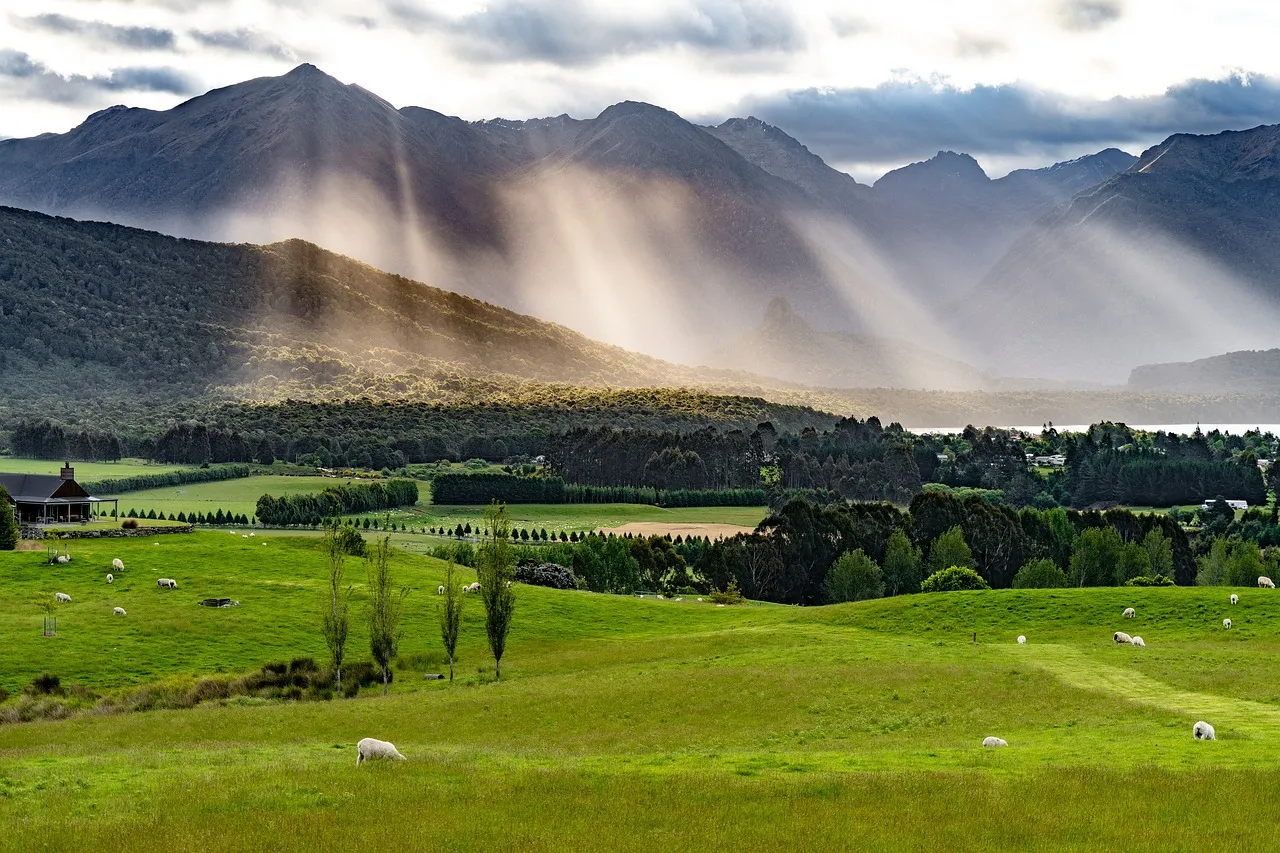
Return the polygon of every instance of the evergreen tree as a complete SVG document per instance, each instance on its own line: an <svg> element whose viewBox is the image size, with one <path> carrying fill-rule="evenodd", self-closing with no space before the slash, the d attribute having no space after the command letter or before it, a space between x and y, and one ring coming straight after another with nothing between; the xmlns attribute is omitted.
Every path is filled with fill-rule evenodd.
<svg viewBox="0 0 1280 853"><path fill-rule="evenodd" d="M15 550L19 540L19 530L13 508L10 503L10 495L4 488L0 486L0 550Z"/></svg>

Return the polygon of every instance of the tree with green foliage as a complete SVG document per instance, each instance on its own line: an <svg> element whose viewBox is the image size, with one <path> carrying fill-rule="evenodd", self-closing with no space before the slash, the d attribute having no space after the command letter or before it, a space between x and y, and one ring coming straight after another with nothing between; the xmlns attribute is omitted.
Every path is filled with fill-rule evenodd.
<svg viewBox="0 0 1280 853"><path fill-rule="evenodd" d="M481 598L485 609L485 623L487 640L495 659L495 678L500 680L501 662L514 611L515 597L513 589L515 558L511 543L511 523L505 505L493 501L486 513L487 536L477 551L475 560Z"/></svg>
<svg viewBox="0 0 1280 853"><path fill-rule="evenodd" d="M366 558L370 603L369 624L371 656L382 675L384 695L389 692L390 668L397 655L403 632L400 622L403 601L408 593L408 588L395 588L390 569L392 553L389 536L375 541Z"/></svg>
<svg viewBox="0 0 1280 853"><path fill-rule="evenodd" d="M1150 574L1172 577L1174 573L1174 562L1172 541L1158 528L1153 528L1146 535L1142 541L1142 548L1146 551L1150 567Z"/></svg>
<svg viewBox="0 0 1280 853"><path fill-rule="evenodd" d="M1246 540L1232 544L1225 568L1224 579L1226 586L1254 586L1258 577L1264 573L1264 564L1261 550L1256 542Z"/></svg>
<svg viewBox="0 0 1280 853"><path fill-rule="evenodd" d="M1229 548L1227 540L1222 538L1217 538L1211 543L1209 551L1197 560L1198 570L1196 577L1196 584L1202 586L1218 586L1223 584L1225 580L1229 558Z"/></svg>
<svg viewBox="0 0 1280 853"><path fill-rule="evenodd" d="M1149 553L1140 543L1132 542L1124 545L1116 566L1115 585L1124 585L1127 581L1137 577L1153 575Z"/></svg>
<svg viewBox="0 0 1280 853"><path fill-rule="evenodd" d="M951 567L973 567L972 553L965 539L963 531L959 525L954 525L948 529L935 539L930 549L927 564L931 574L936 573Z"/></svg>
<svg viewBox="0 0 1280 853"><path fill-rule="evenodd" d="M4 488L0 486L0 550L15 550L19 540L19 531L9 494Z"/></svg>
<svg viewBox="0 0 1280 853"><path fill-rule="evenodd" d="M989 583L971 568L960 566L952 566L932 574L921 583L921 591L927 593L978 590L985 590L990 589Z"/></svg>
<svg viewBox="0 0 1280 853"><path fill-rule="evenodd" d="M442 596L438 609L438 615L442 640L449 664L449 680L453 682L457 643L459 637L463 611L466 596L463 592L461 576L456 564L451 560L447 564Z"/></svg>
<svg viewBox="0 0 1280 853"><path fill-rule="evenodd" d="M922 575L922 563L920 550L911 544L910 540L902 530L896 528L887 540L883 566L885 593L892 596L919 592Z"/></svg>
<svg viewBox="0 0 1280 853"><path fill-rule="evenodd" d="M879 566L861 549L843 552L834 563L825 580L825 587L828 600L833 603L839 603L878 598L883 596L885 588L884 574Z"/></svg>
<svg viewBox="0 0 1280 853"><path fill-rule="evenodd" d="M1116 581L1116 571L1124 552L1124 543L1116 530L1110 526L1083 530L1077 537L1070 564L1070 576L1073 584L1079 587L1113 585Z"/></svg>
<svg viewBox="0 0 1280 853"><path fill-rule="evenodd" d="M327 523L322 541L328 564L327 604L322 614L322 631L334 670L336 695L342 696L342 669L349 632L349 618L348 614L351 591L350 585L343 589L343 585L347 547L343 534L347 531L334 519L330 519Z"/></svg>
<svg viewBox="0 0 1280 853"><path fill-rule="evenodd" d="M1039 558L1028 562L1022 566L1013 579L1012 587L1016 589L1035 589L1064 588L1069 586L1069 581L1065 572L1060 569L1054 561L1046 558Z"/></svg>

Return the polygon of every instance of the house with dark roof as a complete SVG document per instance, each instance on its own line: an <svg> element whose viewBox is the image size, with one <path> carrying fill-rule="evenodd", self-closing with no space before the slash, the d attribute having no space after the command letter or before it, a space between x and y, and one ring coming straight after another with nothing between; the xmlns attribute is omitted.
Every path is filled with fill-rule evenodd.
<svg viewBox="0 0 1280 853"><path fill-rule="evenodd" d="M58 476L0 472L0 484L7 492L18 522L29 524L80 522L91 520L99 503L117 503L114 499L101 499L92 496L75 481L74 470L70 465L65 465Z"/></svg>

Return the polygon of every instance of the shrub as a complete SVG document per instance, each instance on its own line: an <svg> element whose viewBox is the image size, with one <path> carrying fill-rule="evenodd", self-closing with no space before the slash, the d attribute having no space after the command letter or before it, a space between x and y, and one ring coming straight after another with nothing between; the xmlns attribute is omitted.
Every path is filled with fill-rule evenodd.
<svg viewBox="0 0 1280 853"><path fill-rule="evenodd" d="M365 552L365 539L354 527L340 526L336 534L336 543L343 553L352 556L363 556Z"/></svg>
<svg viewBox="0 0 1280 853"><path fill-rule="evenodd" d="M353 698L357 696L360 689L360 685L356 680L351 680L344 683L343 690L343 694L344 698Z"/></svg>
<svg viewBox="0 0 1280 853"><path fill-rule="evenodd" d="M1067 576L1052 560L1045 558L1030 561L1023 565L1012 581L1012 587L1016 589L1037 589L1064 588L1070 585Z"/></svg>
<svg viewBox="0 0 1280 853"><path fill-rule="evenodd" d="M134 530L138 529L138 521L133 518L127 518L121 522L122 529Z"/></svg>
<svg viewBox="0 0 1280 853"><path fill-rule="evenodd" d="M289 668L290 673L313 673L317 672L318 668L314 659L310 657L298 657L290 661Z"/></svg>
<svg viewBox="0 0 1280 853"><path fill-rule="evenodd" d="M828 574L824 584L828 599L832 603L857 601L882 597L884 593L884 578L882 570L861 548L841 554Z"/></svg>
<svg viewBox="0 0 1280 853"><path fill-rule="evenodd" d="M975 570L965 567L953 566L932 574L921 583L921 592L942 592L991 589L989 585Z"/></svg>
<svg viewBox="0 0 1280 853"><path fill-rule="evenodd" d="M522 583L564 590L577 588L577 580L572 570L558 564L525 559L518 563L515 572L515 580Z"/></svg>
<svg viewBox="0 0 1280 853"><path fill-rule="evenodd" d="M1153 577L1143 576L1138 576L1133 578L1126 582L1125 586L1138 587L1175 586L1175 582L1167 576L1161 574L1157 574Z"/></svg>
<svg viewBox="0 0 1280 853"><path fill-rule="evenodd" d="M186 704L192 707L203 702L224 699L228 698L231 694L231 686L229 681L224 678L210 677L199 680L188 692L186 698Z"/></svg>
<svg viewBox="0 0 1280 853"><path fill-rule="evenodd" d="M63 695L64 691L61 685L59 676L49 673L42 673L34 678L24 691L28 695L32 696L47 695Z"/></svg>
<svg viewBox="0 0 1280 853"><path fill-rule="evenodd" d="M730 605L743 603L745 599L740 590L736 578L732 578L724 591L713 589L709 594L710 599L715 603Z"/></svg>
<svg viewBox="0 0 1280 853"><path fill-rule="evenodd" d="M283 675L287 673L289 668L287 663L283 662L270 662L262 665L262 673L269 675Z"/></svg>

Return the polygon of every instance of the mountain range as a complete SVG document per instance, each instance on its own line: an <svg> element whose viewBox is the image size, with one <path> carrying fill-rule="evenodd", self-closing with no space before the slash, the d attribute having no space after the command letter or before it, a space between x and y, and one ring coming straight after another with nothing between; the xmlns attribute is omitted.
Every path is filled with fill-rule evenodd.
<svg viewBox="0 0 1280 853"><path fill-rule="evenodd" d="M1120 382L1133 365L1267 345L1275 296L1280 199L1274 127L1208 137L1175 136L1137 158L1116 149L991 180L970 155L945 151L864 185L829 165L786 132L750 116L701 127L657 106L624 101L591 118L467 121L418 107L396 108L372 93L305 64L282 76L259 78L209 92L165 112L112 106L68 132L0 141L0 203L65 216L102 219L189 237L271 244L297 237L433 285L548 319L621 347L688 363L711 360L771 376L796 377L795 348L743 346L773 299L786 297L790 338L847 361L822 375L843 382L868 376L941 388L969 388L973 377L992 374ZM1239 315L1258 320L1240 330Z"/></svg>

